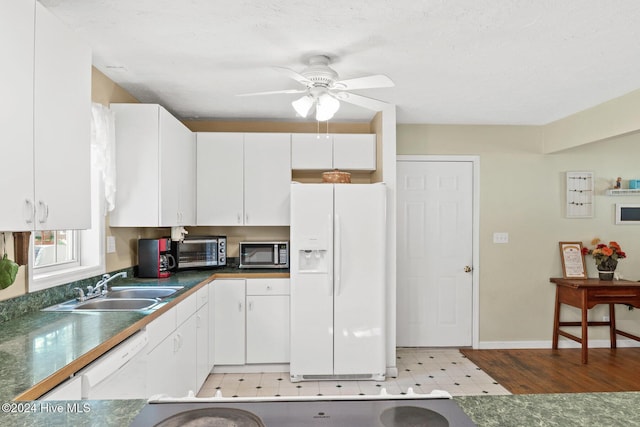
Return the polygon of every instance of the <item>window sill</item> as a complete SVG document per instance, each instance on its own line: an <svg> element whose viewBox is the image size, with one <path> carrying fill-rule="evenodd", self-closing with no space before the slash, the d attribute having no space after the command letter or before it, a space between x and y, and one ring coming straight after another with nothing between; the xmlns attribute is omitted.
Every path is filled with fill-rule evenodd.
<svg viewBox="0 0 640 427"><path fill-rule="evenodd" d="M34 275L30 288L30 292L41 290L52 287L100 275L105 273L105 267L102 265L94 265L90 266L80 266L67 269L63 269L42 274Z"/></svg>

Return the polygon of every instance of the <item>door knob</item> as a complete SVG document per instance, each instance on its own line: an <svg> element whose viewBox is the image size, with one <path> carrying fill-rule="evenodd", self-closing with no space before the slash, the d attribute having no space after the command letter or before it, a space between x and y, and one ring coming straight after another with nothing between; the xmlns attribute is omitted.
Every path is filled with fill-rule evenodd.
<svg viewBox="0 0 640 427"><path fill-rule="evenodd" d="M468 273L472 271L473 268L470 266L465 266L464 268L464 272Z"/></svg>

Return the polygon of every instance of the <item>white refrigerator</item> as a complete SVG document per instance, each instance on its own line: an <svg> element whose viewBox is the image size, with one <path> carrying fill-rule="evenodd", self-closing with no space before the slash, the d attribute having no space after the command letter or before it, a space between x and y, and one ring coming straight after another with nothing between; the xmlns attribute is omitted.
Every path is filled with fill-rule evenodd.
<svg viewBox="0 0 640 427"><path fill-rule="evenodd" d="M291 223L290 227L291 333L290 368L291 381L334 379L360 379L384 380L386 368L385 347L385 267L388 256L385 245L386 225L386 188L384 184L295 184L291 185Z"/></svg>

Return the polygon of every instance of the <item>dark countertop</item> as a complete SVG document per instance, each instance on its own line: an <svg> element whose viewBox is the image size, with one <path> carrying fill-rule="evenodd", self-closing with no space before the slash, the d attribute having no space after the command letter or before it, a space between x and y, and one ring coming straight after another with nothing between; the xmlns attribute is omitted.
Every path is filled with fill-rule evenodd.
<svg viewBox="0 0 640 427"><path fill-rule="evenodd" d="M8 401L16 398L33 399L46 392L146 325L150 320L166 310L172 301L178 300L199 284L208 282L212 277L269 277L276 273L286 273L288 278L288 271L276 270L241 270L230 267L216 270L190 270L177 273L163 279L130 278L115 280L111 285L182 286L186 288L166 300L166 304L155 310L140 312L67 312L36 311L3 323L0 329L0 401Z"/></svg>

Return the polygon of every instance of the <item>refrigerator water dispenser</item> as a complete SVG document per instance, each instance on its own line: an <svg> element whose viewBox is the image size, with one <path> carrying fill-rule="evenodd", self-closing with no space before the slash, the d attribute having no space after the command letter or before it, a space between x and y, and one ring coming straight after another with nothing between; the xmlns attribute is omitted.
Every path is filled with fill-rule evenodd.
<svg viewBox="0 0 640 427"><path fill-rule="evenodd" d="M300 250L299 254L298 271L302 273L327 273L327 250Z"/></svg>

